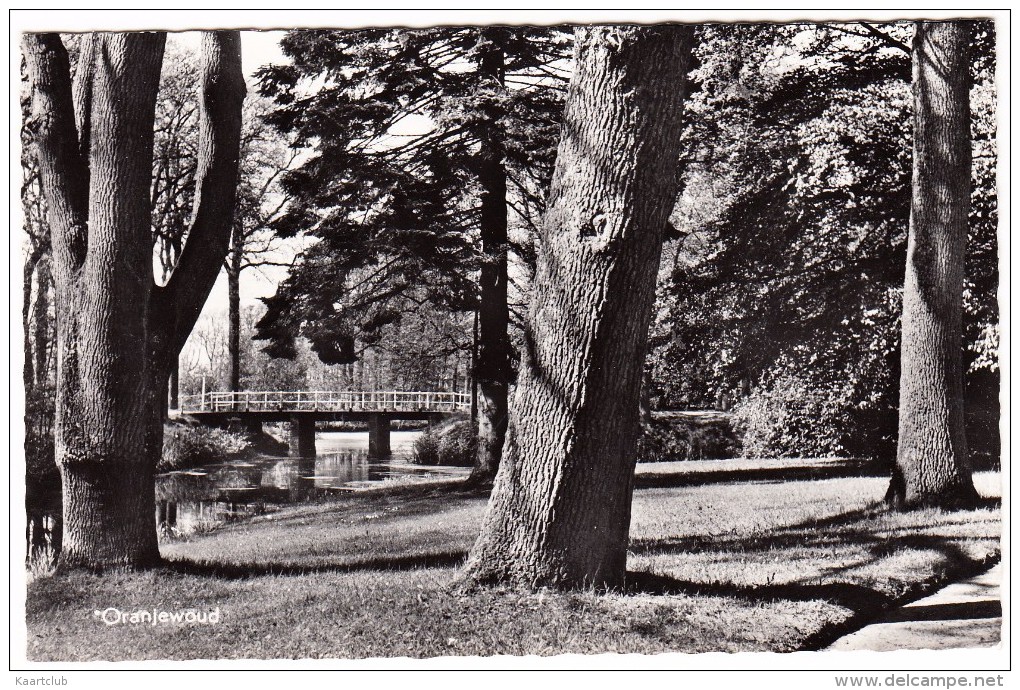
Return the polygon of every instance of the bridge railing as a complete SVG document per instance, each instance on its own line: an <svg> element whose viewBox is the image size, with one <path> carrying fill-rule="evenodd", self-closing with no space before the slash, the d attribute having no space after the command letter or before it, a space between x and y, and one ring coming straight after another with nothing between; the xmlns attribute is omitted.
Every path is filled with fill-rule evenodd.
<svg viewBox="0 0 1020 690"><path fill-rule="evenodd" d="M268 412L294 411L334 412L352 411L393 412L452 412L470 409L470 395L466 393L440 392L377 391L294 391L290 392L268 391L242 391L238 392L212 392L180 397L180 408L182 412Z"/></svg>

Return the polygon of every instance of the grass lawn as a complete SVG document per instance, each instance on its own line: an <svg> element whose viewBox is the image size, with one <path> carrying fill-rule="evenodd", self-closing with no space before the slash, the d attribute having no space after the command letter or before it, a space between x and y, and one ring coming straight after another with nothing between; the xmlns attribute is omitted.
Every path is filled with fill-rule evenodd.
<svg viewBox="0 0 1020 690"><path fill-rule="evenodd" d="M34 660L130 660L157 659L429 657L450 655L782 651L819 648L897 602L914 598L951 579L974 573L999 557L999 474L978 474L975 479L988 507L960 512L921 511L891 515L879 507L887 479L858 476L836 461L712 461L640 465L634 501L627 591L607 594L531 592L495 589L465 593L449 587L478 531L487 498L452 483L355 494L330 503L290 508L162 547L168 566L153 571L40 577L28 586L28 658ZM176 611L189 608L221 611L218 624L106 625L92 613L107 608Z"/></svg>

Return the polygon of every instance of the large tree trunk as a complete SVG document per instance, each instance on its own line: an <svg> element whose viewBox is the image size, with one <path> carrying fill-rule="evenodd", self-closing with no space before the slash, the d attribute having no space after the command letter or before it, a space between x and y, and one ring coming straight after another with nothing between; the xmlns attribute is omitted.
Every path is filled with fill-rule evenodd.
<svg viewBox="0 0 1020 690"><path fill-rule="evenodd" d="M970 194L970 136L968 29L962 22L918 22L913 47L914 147L912 196L903 302L899 420L897 462L888 497L897 506L950 505L976 498L969 466L964 427L962 353L962 289Z"/></svg>
<svg viewBox="0 0 1020 690"><path fill-rule="evenodd" d="M202 156L191 235L177 270L164 289L153 281L149 183L152 170L153 122L165 33L92 34L83 40L75 83L71 86L67 52L56 34L26 35L23 44L35 90L33 117L53 240L53 267L57 313L57 384L55 452L63 483L63 547L60 567L144 566L158 562L153 474L162 446L162 423L170 365L194 324L226 252L236 184L241 101L244 92L237 32L216 32L203 38Z"/></svg>
<svg viewBox="0 0 1020 690"><path fill-rule="evenodd" d="M676 198L685 79L693 41L690 27L595 27L578 29L574 74L567 99L555 173L542 227L540 255L525 330L525 350L511 409L511 421L505 450L481 534L472 551L466 572L467 579L482 583L505 581L531 586L620 586L624 581L643 359L665 224Z"/></svg>
<svg viewBox="0 0 1020 690"><path fill-rule="evenodd" d="M151 169L154 112L165 34L105 34L84 40L74 92L80 126L76 129L69 107L53 106L50 126L62 130L41 134L39 143L45 190L68 196L49 203L53 228L58 332L55 455L63 480L64 537L61 558L62 565L146 565L158 561L152 482L154 467L145 453L147 411L153 402L145 384L151 374L146 339L146 307L151 289L151 239L149 233L148 181ZM58 68L65 79L67 58L56 36L27 42L36 49L33 73L41 98L71 98L66 84L53 84L61 93L46 93L40 70ZM81 180L59 180L61 164L82 166ZM63 145L82 143L75 157L49 149L58 137ZM138 269L150 266L149 275Z"/></svg>
<svg viewBox="0 0 1020 690"><path fill-rule="evenodd" d="M498 113L494 107L487 131L487 141L483 141L478 157L478 178L482 188L480 215L481 250L484 258L479 277L478 350L475 372L478 389L478 445L475 465L470 478L473 483L490 483L495 476L502 454L507 429L509 380L510 376L509 310L507 302L508 283L507 184L501 126L496 120ZM503 88L505 59L502 47L497 42L497 28L481 32L483 47L479 67L480 72L498 88Z"/></svg>
<svg viewBox="0 0 1020 690"><path fill-rule="evenodd" d="M228 286L228 329L229 391L236 392L240 390L240 303L239 286L243 257L243 248L242 229L239 223L235 223L226 271Z"/></svg>

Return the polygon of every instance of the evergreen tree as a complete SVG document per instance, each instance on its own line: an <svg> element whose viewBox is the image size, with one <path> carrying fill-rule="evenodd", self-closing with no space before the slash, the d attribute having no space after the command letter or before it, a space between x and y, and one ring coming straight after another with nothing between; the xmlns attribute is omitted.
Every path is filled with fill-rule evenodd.
<svg viewBox="0 0 1020 690"><path fill-rule="evenodd" d="M477 310L479 326L478 356L474 374L480 393L479 450L475 478L485 482L494 475L502 449L507 417L507 393L511 378L509 285L533 256L531 241L551 167L568 61L569 36L559 28L459 27L417 30L293 31L280 43L294 64L263 69L262 90L279 105L268 120L312 154L283 181L292 201L274 229L286 236L304 232L315 240L268 305L258 329L272 355L294 356L294 338L302 334L325 363L348 363L357 358L355 342L377 343L383 327L400 319L407 300L427 302L452 311Z"/></svg>

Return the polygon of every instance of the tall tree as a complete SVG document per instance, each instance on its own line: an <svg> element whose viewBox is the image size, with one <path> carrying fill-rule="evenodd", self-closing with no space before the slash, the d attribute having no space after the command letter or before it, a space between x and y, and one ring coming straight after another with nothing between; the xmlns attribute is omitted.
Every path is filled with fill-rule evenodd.
<svg viewBox="0 0 1020 690"><path fill-rule="evenodd" d="M200 134L195 200L188 239L175 271L164 287L153 279L150 182L152 177L154 121L165 33L92 33L84 37L73 83L67 51L57 34L27 34L22 43L34 89L32 120L52 236L57 313L57 388L55 446L63 487L63 567L143 566L159 561L154 504L154 471L162 446L162 421L168 375L209 293L227 249L236 190L241 104L245 93L238 32L203 33L200 72Z"/></svg>
<svg viewBox="0 0 1020 690"><path fill-rule="evenodd" d="M974 500L977 495L972 482L964 424L962 350L962 298L971 183L969 25L960 21L917 23L912 49L914 121L912 194L903 299L899 428L896 466L888 495L890 501L900 506L949 505Z"/></svg>
<svg viewBox="0 0 1020 690"><path fill-rule="evenodd" d="M280 187L281 178L295 161L298 152L288 149L285 141L264 121L270 105L266 99L256 98L247 100L244 110L241 147L240 184L230 248L224 265L228 288L228 352L229 356L228 391L241 391L241 327L240 282L244 271L269 267L289 267L293 262L284 260L280 239L272 229L272 224L278 220L286 206L288 198Z"/></svg>
<svg viewBox="0 0 1020 690"><path fill-rule="evenodd" d="M597 27L577 29L575 68L568 95L554 177L541 232L541 249L525 330L525 348L511 411L511 429L480 537L472 550L466 572L469 579L482 583L506 581L532 586L620 586L624 580L637 434L642 366L664 229L677 194L685 82L693 43L691 27Z"/></svg>
<svg viewBox="0 0 1020 690"><path fill-rule="evenodd" d="M451 311L479 311L479 350L475 372L481 400L479 456L474 479L489 481L497 468L506 428L507 394L512 376L508 298L512 262L530 259L529 226L550 173L568 55L566 34L561 29L528 27L445 27L421 30L292 31L281 44L294 63L263 71L264 92L275 97L279 108L271 120L301 146L314 146L315 153L285 179L294 201L277 227L282 233L305 231L316 239L273 299L259 328L272 354L293 355L295 335L307 337L324 362L343 364L356 358L355 341L371 345L378 341L382 328L402 318L404 304L424 300Z"/></svg>
<svg viewBox="0 0 1020 690"><path fill-rule="evenodd" d="M671 219L678 231L665 250L656 322L651 335L652 405L672 409L734 403L746 455L837 455L879 458L892 466L896 453L901 302L910 208L911 158L910 44L913 22L888 24L720 25L701 27L685 150L688 161L684 193ZM975 22L973 50L974 193L968 240L965 313L968 432L974 454L997 455L998 410L975 403L999 398L995 373L996 277L994 28L991 22ZM987 433L973 433L990 423Z"/></svg>

